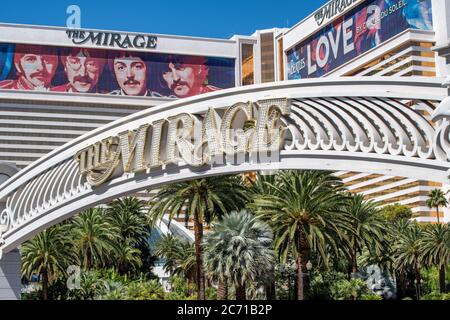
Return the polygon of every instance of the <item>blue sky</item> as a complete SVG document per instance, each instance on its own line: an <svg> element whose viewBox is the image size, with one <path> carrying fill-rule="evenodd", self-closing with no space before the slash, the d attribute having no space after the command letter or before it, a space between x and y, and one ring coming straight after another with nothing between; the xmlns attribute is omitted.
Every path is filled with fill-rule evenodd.
<svg viewBox="0 0 450 320"><path fill-rule="evenodd" d="M298 0L268 1L246 0L208 1L202 0L188 1L174 0L170 1L164 0L155 1L149 0L124 0L120 1L112 0L24 0L16 1L2 1L2 8L0 12L0 22L10 23L59 26L66 27L66 8L71 4L77 4L81 9L81 27L85 28L181 35L206 37L229 38L234 34L251 35L255 30L276 27L290 27L322 5L327 0Z"/></svg>

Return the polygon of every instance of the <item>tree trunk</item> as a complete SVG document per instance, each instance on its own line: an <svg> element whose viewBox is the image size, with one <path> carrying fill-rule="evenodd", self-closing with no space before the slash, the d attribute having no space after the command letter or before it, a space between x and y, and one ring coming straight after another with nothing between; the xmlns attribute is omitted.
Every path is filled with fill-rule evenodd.
<svg viewBox="0 0 450 320"><path fill-rule="evenodd" d="M352 274L354 274L358 272L357 257L357 246L356 239L353 239L352 257Z"/></svg>
<svg viewBox="0 0 450 320"><path fill-rule="evenodd" d="M48 300L48 281L49 283L48 277L48 273L46 269L44 269L42 273L42 294L43 300Z"/></svg>
<svg viewBox="0 0 450 320"><path fill-rule="evenodd" d="M441 293L445 293L446 292L445 269L445 265L441 265L439 271L439 281L440 291Z"/></svg>
<svg viewBox="0 0 450 320"><path fill-rule="evenodd" d="M236 289L235 287L236 295L236 300L246 300L246 289L245 284L240 285L236 284Z"/></svg>
<svg viewBox="0 0 450 320"><path fill-rule="evenodd" d="M87 270L90 270L92 266L93 263L92 262L91 251L88 249L86 252L86 266L85 266Z"/></svg>
<svg viewBox="0 0 450 320"><path fill-rule="evenodd" d="M275 270L273 267L270 272L271 272L268 284L267 283L265 287L266 295L266 300L276 300L276 294L275 275Z"/></svg>
<svg viewBox="0 0 450 320"><path fill-rule="evenodd" d="M217 299L218 300L228 300L228 283L227 279L222 280L224 281L219 280L218 282Z"/></svg>
<svg viewBox="0 0 450 320"><path fill-rule="evenodd" d="M205 300L205 279L203 271L203 252L202 248L203 232L203 227L202 223L199 218L198 212L194 212L194 226L195 240L196 262L197 280L198 300Z"/></svg>
<svg viewBox="0 0 450 320"><path fill-rule="evenodd" d="M305 234L299 229L298 244L298 253L296 265L297 265L297 300L305 300L304 292L308 285L309 281L304 277L307 273L306 262L307 264L309 254L309 250L308 241Z"/></svg>
<svg viewBox="0 0 450 320"><path fill-rule="evenodd" d="M437 219L437 223L440 224L439 215L439 208L437 205L436 209Z"/></svg>
<svg viewBox="0 0 450 320"><path fill-rule="evenodd" d="M421 294L421 281L420 270L416 264L415 271L415 282L416 290L417 300L420 300Z"/></svg>

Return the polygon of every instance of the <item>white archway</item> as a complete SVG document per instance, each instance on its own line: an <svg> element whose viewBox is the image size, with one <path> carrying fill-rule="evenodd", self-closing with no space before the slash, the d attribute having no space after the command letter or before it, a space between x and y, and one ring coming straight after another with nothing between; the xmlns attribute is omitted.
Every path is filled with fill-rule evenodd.
<svg viewBox="0 0 450 320"><path fill-rule="evenodd" d="M408 177L450 184L450 109L447 89L442 87L440 79L382 78L353 78L303 80L236 88L176 101L131 115L90 132L53 151L18 173L0 187L0 201L6 201L6 208L0 213L0 224L6 225L6 231L0 235L0 251L6 253L41 231L85 209L140 190L178 181L214 175L263 170L292 169L311 169L357 171ZM268 146L270 141L280 141L276 160L250 157L252 151L245 148L241 154L245 160L236 164L225 160L224 164L193 166L186 160L175 165L170 160L170 148L183 149L183 144L170 135L174 128L198 124L205 126L217 125L217 129L243 125L245 120L253 122L255 128L248 140ZM144 163L146 153L150 155L149 162L153 161L152 152L156 147L166 158L165 162L158 159L156 164ZM286 129L283 137L276 137L275 133L262 133L281 124ZM227 147L218 143L215 150L222 155ZM211 127L205 136L210 139L215 129ZM230 112L234 108L240 109L237 113ZM146 140L151 139L151 144L146 145ZM115 152L109 147L115 145Z"/></svg>

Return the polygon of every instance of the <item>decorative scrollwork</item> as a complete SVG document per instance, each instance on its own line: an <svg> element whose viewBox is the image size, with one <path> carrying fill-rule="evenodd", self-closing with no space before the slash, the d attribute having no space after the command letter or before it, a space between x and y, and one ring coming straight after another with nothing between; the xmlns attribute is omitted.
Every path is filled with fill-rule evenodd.
<svg viewBox="0 0 450 320"><path fill-rule="evenodd" d="M400 101L395 99L367 98L313 98L296 100L292 105L291 124L288 128L294 141L287 141L287 149L330 151L341 151L382 154L412 158L427 159L434 159L439 155L435 155L433 148L433 141L435 130L426 117Z"/></svg>
<svg viewBox="0 0 450 320"><path fill-rule="evenodd" d="M66 201L82 192L86 191L85 181L76 169L76 163L70 159L45 171L31 180L21 188L17 190L9 197L6 205L6 209L2 212L1 218L2 224L7 224L9 229L21 224Z"/></svg>
<svg viewBox="0 0 450 320"><path fill-rule="evenodd" d="M446 161L450 161L450 97L443 100L433 114L433 120L438 122L435 133L433 144L435 150L436 156L439 160Z"/></svg>
<svg viewBox="0 0 450 320"><path fill-rule="evenodd" d="M0 225L2 225L6 226L6 229L9 229L10 225L11 217L9 210L5 209L0 213Z"/></svg>

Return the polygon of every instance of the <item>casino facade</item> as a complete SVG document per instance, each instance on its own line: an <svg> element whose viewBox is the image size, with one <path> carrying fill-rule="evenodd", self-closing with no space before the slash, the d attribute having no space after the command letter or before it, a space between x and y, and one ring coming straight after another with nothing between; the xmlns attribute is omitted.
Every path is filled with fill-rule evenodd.
<svg viewBox="0 0 450 320"><path fill-rule="evenodd" d="M0 181L4 181L16 171L21 170L55 149L95 129L128 115L180 99L193 97L229 88L302 79L336 78L341 77L401 78L405 77L443 79L449 75L445 55L450 35L450 3L441 0L332 0L291 28L276 28L256 31L253 35L236 35L229 39L218 39L94 30L70 30L63 28L6 24L0 25ZM429 190L436 188L448 190L449 186L440 182L362 172L355 167L352 171L336 171L352 192L359 193L384 205L398 203L409 206L419 222L434 222L437 214L425 205ZM430 121L434 106L427 105L417 106L412 104ZM440 212L441 221L450 221L450 213L447 209ZM137 195L149 196L145 192Z"/></svg>

